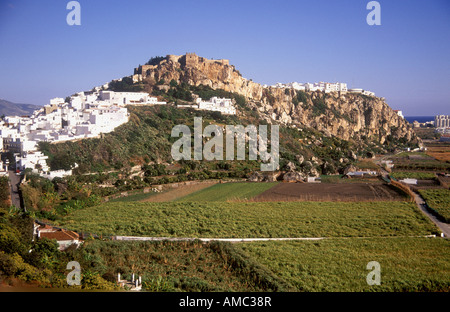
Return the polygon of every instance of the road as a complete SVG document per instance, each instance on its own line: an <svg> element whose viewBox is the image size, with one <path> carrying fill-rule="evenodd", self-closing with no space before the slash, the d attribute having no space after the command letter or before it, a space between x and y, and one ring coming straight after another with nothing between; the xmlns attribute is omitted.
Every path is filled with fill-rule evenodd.
<svg viewBox="0 0 450 312"><path fill-rule="evenodd" d="M429 212L426 206L424 199L417 193L413 191L413 192L415 196L415 201L418 208L435 224L436 224L445 237L449 238L450 236L450 224L445 223L436 218L433 214Z"/></svg>
<svg viewBox="0 0 450 312"><path fill-rule="evenodd" d="M21 206L21 200L18 186L20 182L21 177L14 172L13 170L9 170L9 178L11 186L10 188L10 192L12 204L13 205L21 210L25 208Z"/></svg>

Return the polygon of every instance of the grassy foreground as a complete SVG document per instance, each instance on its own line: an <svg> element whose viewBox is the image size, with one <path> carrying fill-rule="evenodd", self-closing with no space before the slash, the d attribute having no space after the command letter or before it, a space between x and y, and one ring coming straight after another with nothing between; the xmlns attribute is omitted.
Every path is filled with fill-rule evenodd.
<svg viewBox="0 0 450 312"><path fill-rule="evenodd" d="M450 291L450 240L435 238L371 238L365 239L349 238L347 239L328 239L319 241L271 242L255 242L238 245L256 261L268 268L278 277L295 286L298 291L435 291ZM367 264L371 261L377 261L381 267L380 277L381 285L367 285L366 277L372 269L366 269Z"/></svg>
<svg viewBox="0 0 450 312"><path fill-rule="evenodd" d="M363 237L386 236L413 236L437 233L436 228L413 204L404 202L364 202L359 203L333 202L165 202L158 203L146 202L118 202L105 204L76 211L59 221L59 226L82 232L106 235L121 235L167 237L238 238L267 237Z"/></svg>
<svg viewBox="0 0 450 312"><path fill-rule="evenodd" d="M127 278L131 278L132 272L142 276L144 288L148 291L292 291L360 292L371 291L450 291L450 241L439 238L386 238L333 238L316 241L229 243L218 242L202 243L197 241L191 242L91 241L82 246L76 258L83 268L87 267L109 280L114 281L118 273ZM380 285L368 285L366 279L371 270L366 267L370 261L377 261L380 265Z"/></svg>

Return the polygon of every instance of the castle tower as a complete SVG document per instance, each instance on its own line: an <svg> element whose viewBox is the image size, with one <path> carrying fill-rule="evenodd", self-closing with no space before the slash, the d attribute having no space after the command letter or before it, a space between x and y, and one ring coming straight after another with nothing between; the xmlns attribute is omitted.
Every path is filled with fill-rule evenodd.
<svg viewBox="0 0 450 312"><path fill-rule="evenodd" d="M198 62L198 56L194 53L186 53L186 66L195 66Z"/></svg>

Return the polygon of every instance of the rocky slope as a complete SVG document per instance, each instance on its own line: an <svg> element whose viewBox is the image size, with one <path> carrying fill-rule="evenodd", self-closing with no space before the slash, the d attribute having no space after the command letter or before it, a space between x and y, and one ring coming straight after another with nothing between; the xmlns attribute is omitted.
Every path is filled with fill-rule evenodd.
<svg viewBox="0 0 450 312"><path fill-rule="evenodd" d="M245 96L251 109L258 111L262 118L270 122L274 121L286 125L297 127L309 127L319 130L327 136L335 136L345 140L349 139L375 142L382 145L387 141L399 141L403 143L421 144L408 122L399 116L386 103L383 98L365 96L361 94L349 93L344 94L316 92L300 92L290 88L280 88L266 87L244 78L228 60L209 60L191 53L179 56L169 55L152 65L142 65L135 69L133 77L133 82L144 82L150 92L154 88L164 88L173 80L179 83L186 83L194 86L205 85L215 89L220 89Z"/></svg>

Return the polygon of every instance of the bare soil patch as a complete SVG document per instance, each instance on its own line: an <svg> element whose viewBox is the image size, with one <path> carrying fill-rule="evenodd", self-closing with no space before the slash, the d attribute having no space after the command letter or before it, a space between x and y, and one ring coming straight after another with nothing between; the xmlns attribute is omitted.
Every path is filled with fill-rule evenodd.
<svg viewBox="0 0 450 312"><path fill-rule="evenodd" d="M401 201L406 198L389 185L383 184L355 183L348 184L339 183L281 183L255 197L253 201L356 201Z"/></svg>

